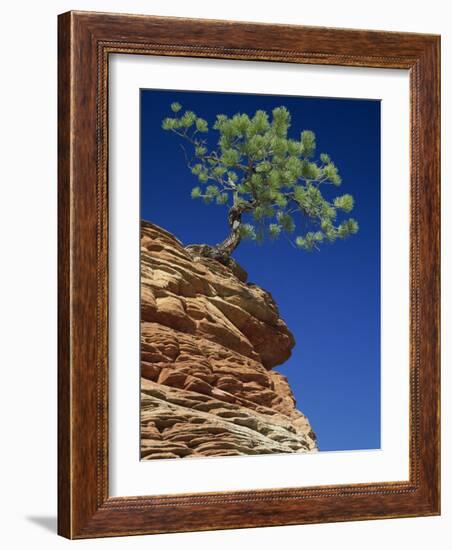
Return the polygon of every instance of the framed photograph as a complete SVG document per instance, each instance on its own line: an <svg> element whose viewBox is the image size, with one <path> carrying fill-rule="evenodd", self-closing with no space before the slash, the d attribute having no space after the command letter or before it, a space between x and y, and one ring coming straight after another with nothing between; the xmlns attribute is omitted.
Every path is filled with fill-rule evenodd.
<svg viewBox="0 0 452 550"><path fill-rule="evenodd" d="M69 11L59 17L59 473L59 533L67 539L432 515L440 514L439 366L439 224L440 216L439 75L440 37L429 35Z"/></svg>

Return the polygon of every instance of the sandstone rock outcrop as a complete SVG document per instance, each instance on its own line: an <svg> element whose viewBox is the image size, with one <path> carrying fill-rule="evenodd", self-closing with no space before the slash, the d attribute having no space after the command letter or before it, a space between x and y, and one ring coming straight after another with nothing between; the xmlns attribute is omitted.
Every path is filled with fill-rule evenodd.
<svg viewBox="0 0 452 550"><path fill-rule="evenodd" d="M277 307L270 294L256 285L246 282L247 275L239 266L227 267L214 260L198 256L195 248L187 249L170 233L148 222L142 222L141 239L141 459L306 452L317 451L316 438L306 417L296 409L293 395L286 377L271 369L289 359L294 343L293 336L279 315Z"/></svg>

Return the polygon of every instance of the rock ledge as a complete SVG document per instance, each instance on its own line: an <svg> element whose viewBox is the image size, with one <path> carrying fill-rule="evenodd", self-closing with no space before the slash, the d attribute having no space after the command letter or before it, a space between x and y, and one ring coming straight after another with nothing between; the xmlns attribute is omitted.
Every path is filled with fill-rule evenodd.
<svg viewBox="0 0 452 550"><path fill-rule="evenodd" d="M148 222L141 222L141 455L143 459L207 456L223 456L274 453L311 452L317 450L316 438L307 419L297 408L287 378L271 369L289 359L294 343L293 336L279 315L277 307L270 294L254 284L246 283L246 273L238 265L231 270L214 260L198 256L195 249L187 249L169 232Z"/></svg>

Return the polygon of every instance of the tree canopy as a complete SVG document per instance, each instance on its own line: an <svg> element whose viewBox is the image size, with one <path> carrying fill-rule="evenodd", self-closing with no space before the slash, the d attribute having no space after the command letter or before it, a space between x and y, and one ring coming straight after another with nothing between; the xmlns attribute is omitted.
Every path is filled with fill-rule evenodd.
<svg viewBox="0 0 452 550"><path fill-rule="evenodd" d="M322 192L327 185L338 187L342 184L338 169L326 152L316 156L316 136L311 130L303 130L297 139L288 136L292 116L284 106L273 109L271 116L263 110L257 110L253 117L240 112L230 117L219 113L211 128L206 120L189 110L183 110L179 103L175 102L171 105L172 115L163 120L162 127L180 137L189 147L189 151L183 146L186 162L191 172L198 180L198 184L191 191L192 198L202 200L207 204L227 205L230 233L222 243L209 248L211 255L220 259L227 260L243 238L262 241L266 238L275 239L284 233L295 246L308 251L318 249L321 243L344 238L358 231L358 223L352 218L338 220L339 213L348 213L354 208L354 198L349 194L339 195L328 201ZM209 146L208 133L213 130L219 135L215 146Z"/></svg>

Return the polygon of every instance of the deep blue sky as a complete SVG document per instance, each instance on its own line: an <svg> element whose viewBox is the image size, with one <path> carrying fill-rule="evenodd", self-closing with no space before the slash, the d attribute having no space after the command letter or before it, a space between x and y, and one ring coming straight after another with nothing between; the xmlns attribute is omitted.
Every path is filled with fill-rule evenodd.
<svg viewBox="0 0 452 550"><path fill-rule="evenodd" d="M247 241L240 244L233 257L249 272L249 279L270 291L279 306L281 316L294 334L297 344L289 361L276 369L288 377L300 410L307 415L318 437L319 446L322 451L371 449L380 448L380 102L373 100L339 99L242 94L141 90L141 216L171 231L185 244L206 242L214 245L227 235L226 207L191 199L190 191L198 182L187 168L178 137L160 128L164 116L171 116L170 103L176 101L211 122L217 113L231 115L242 111L252 116L258 108L270 112L274 107L285 105L292 114L292 125L288 135L297 139L301 130L310 129L316 133L318 153L327 152L339 168L343 182L341 187L332 189L333 194L351 193L356 200L352 215L360 222L359 234L322 247L318 253L295 250L284 238L260 245Z"/></svg>

